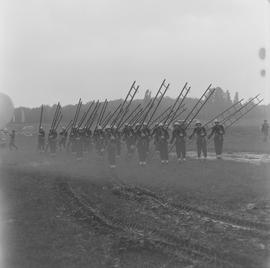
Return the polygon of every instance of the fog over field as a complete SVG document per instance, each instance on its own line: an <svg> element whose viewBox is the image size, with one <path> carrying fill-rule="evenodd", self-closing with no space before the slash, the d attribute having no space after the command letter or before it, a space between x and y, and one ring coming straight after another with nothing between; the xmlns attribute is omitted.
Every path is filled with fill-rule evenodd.
<svg viewBox="0 0 270 268"><path fill-rule="evenodd" d="M73 103L78 96L86 100L102 98L117 99L123 97L132 80L137 80L142 87L138 96L142 97L146 89L156 90L162 78L167 78L172 85L168 94L172 97L177 96L178 89L187 81L192 85L192 96L198 97L201 91L211 83L233 93L237 91L246 98L260 92L265 99L265 103L270 103L269 90L269 22L270 5L267 0L209 0L173 1L151 0L147 1L101 0L87 1L81 0L77 1L63 0L55 1L5 0L1 3L0 54L2 59L0 63L0 91L10 95L16 107L21 106L36 107L43 103L51 105L58 99L63 105ZM261 47L266 47L267 51L265 60L260 59L258 54ZM266 70L266 77L260 75L261 70Z"/></svg>
<svg viewBox="0 0 270 268"><path fill-rule="evenodd" d="M270 34L270 0L137 0L2 0L0 4L0 268L90 268L266 268L270 268L270 138L269 134L270 104Z"/></svg>

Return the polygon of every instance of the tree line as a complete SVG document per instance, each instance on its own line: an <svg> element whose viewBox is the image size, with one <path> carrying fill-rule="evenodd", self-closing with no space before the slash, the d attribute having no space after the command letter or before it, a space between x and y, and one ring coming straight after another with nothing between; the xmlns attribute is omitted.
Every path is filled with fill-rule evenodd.
<svg viewBox="0 0 270 268"><path fill-rule="evenodd" d="M232 99L229 90L224 91L221 87L217 87L214 94L198 115L198 119L205 121L213 117L232 105L234 103L238 102L240 98L237 91ZM40 115L40 107L33 108L21 107L15 108L13 122L16 123L20 123L35 124L39 121ZM243 118L242 123L249 125L260 123L264 119L269 118L270 114L270 105L259 105L253 110ZM71 105L62 106L62 111L64 116L63 120L63 124L69 122L73 117L75 113L76 108L76 104ZM56 104L50 106L44 106L44 112L43 123L48 124L51 122L54 113L56 108ZM134 107L140 103L147 103L151 98L151 91L147 90L145 93L144 99L135 99L131 105L131 109L136 108ZM175 99L168 97L164 97L159 108L158 113L166 109L170 105L174 103ZM195 104L198 100L198 98L186 98L185 103L185 107L187 108L187 112L190 111ZM118 106L123 99L109 101L107 110L112 110ZM83 114L87 109L92 101L90 101L82 105L81 114ZM183 118L186 116L183 114Z"/></svg>

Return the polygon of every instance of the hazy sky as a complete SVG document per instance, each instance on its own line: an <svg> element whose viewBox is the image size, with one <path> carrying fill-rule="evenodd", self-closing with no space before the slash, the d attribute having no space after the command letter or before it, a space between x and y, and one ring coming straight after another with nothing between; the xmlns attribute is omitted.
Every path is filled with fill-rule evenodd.
<svg viewBox="0 0 270 268"><path fill-rule="evenodd" d="M270 3L266 0L146 0L39 0L0 0L0 91L9 94L16 106L38 106L43 103L52 104L59 100L62 104L75 103L80 96L84 101L107 98L112 99L124 97L131 83L135 80L141 85L139 97L143 96L146 89L155 91L165 77L171 84L168 95L174 97L185 82L189 82L192 87L191 96L198 96L211 83L215 86L219 86L232 92L239 91L241 97L249 97L258 92L270 103L270 96L266 89L267 81L269 89L270 66L258 57L258 49L270 42L268 34L270 27ZM267 69L268 74L264 78L260 76L260 69Z"/></svg>

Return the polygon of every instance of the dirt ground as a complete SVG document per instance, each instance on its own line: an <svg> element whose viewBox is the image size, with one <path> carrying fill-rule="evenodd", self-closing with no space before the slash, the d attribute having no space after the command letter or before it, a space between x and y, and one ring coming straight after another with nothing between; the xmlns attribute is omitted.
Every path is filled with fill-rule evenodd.
<svg viewBox="0 0 270 268"><path fill-rule="evenodd" d="M264 163L257 165L222 160L202 161L190 159L180 164L173 157L168 165L161 165L156 154L151 151L151 159L145 167L139 166L136 159L126 160L124 152L115 170L109 169L106 160L100 159L94 154L86 155L82 161L76 161L75 157L62 152L54 158L46 154L40 154L35 151L36 139L31 137L18 136L17 142L20 148L17 152L1 151L0 187L1 191L1 214L3 263L3 267L145 267L268 267L269 262L270 210L270 186L269 182L270 164ZM252 152L269 154L269 143L263 143L257 129L236 128L234 132L228 132L224 146L224 152ZM208 150L213 150L211 143Z"/></svg>

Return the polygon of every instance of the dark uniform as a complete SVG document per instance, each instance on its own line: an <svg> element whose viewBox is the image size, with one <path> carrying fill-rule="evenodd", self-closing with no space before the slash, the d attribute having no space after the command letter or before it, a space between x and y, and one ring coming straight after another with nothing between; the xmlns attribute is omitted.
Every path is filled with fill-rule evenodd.
<svg viewBox="0 0 270 268"><path fill-rule="evenodd" d="M50 153L54 156L56 153L57 138L57 134L56 130L52 130L52 128L49 132L48 139L48 144L50 151Z"/></svg>
<svg viewBox="0 0 270 268"><path fill-rule="evenodd" d="M38 151L43 152L45 151L45 132L43 128L40 128L38 134Z"/></svg>
<svg viewBox="0 0 270 268"><path fill-rule="evenodd" d="M84 130L81 128L79 128L76 133L75 142L76 140L76 150L77 160L81 160L83 156L83 140Z"/></svg>
<svg viewBox="0 0 270 268"><path fill-rule="evenodd" d="M170 143L172 144L175 140L176 152L178 160L178 161L185 160L186 156L186 132L184 126L181 125L177 123L174 128L172 133L172 137Z"/></svg>
<svg viewBox="0 0 270 268"><path fill-rule="evenodd" d="M168 151L168 146L169 134L167 128L163 126L160 126L158 129L157 134L157 138L158 146L160 154L161 163L168 163L169 158Z"/></svg>
<svg viewBox="0 0 270 268"><path fill-rule="evenodd" d="M190 140L196 133L196 139L197 151L197 155L200 160L201 154L202 151L205 159L207 158L207 148L206 137L207 135L206 130L202 125L201 127L201 123L196 123L196 127L194 128L193 132L189 138Z"/></svg>
<svg viewBox="0 0 270 268"><path fill-rule="evenodd" d="M11 130L13 131L8 135L10 135L9 148L9 150L12 150L14 147L17 151L18 149L18 148L15 144L15 130Z"/></svg>
<svg viewBox="0 0 270 268"><path fill-rule="evenodd" d="M106 144L104 132L101 127L98 127L94 132L93 137L95 145L96 152L97 152L99 156L103 156L105 150L105 146Z"/></svg>
<svg viewBox="0 0 270 268"><path fill-rule="evenodd" d="M147 143L146 150L147 148L147 153L149 153L150 148L151 132L148 126L144 123L141 129L142 133L145 135Z"/></svg>
<svg viewBox="0 0 270 268"><path fill-rule="evenodd" d="M269 125L267 121L268 120L264 120L264 122L261 129L263 136L263 141L266 142L267 142L268 138L269 129Z"/></svg>
<svg viewBox="0 0 270 268"><path fill-rule="evenodd" d="M91 129L87 128L85 131L85 149L87 152L91 152L92 150L92 133Z"/></svg>
<svg viewBox="0 0 270 268"><path fill-rule="evenodd" d="M66 143L68 135L68 133L65 128L62 128L62 129L59 134L60 138L59 142L59 146L60 150L65 149L66 147Z"/></svg>
<svg viewBox="0 0 270 268"><path fill-rule="evenodd" d="M218 159L220 159L223 151L223 137L225 133L225 129L224 129L223 125L219 124L220 123L216 121L214 126L212 128L210 135L208 137L209 140L214 134L214 142L215 152Z"/></svg>
<svg viewBox="0 0 270 268"><path fill-rule="evenodd" d="M161 151L160 150L158 142L158 131L160 127L158 124L155 124L155 125L152 131L151 136L153 139L154 137L154 141L155 151L157 152Z"/></svg>
<svg viewBox="0 0 270 268"><path fill-rule="evenodd" d="M121 132L115 127L113 127L112 130L113 135L115 139L116 145L116 153L117 157L120 157L121 153Z"/></svg>
<svg viewBox="0 0 270 268"><path fill-rule="evenodd" d="M135 151L136 139L135 133L132 127L127 125L126 125L123 130L122 132L123 140L125 141L128 155L129 156L133 155L134 151Z"/></svg>
<svg viewBox="0 0 270 268"><path fill-rule="evenodd" d="M76 144L75 140L76 134L77 131L75 127L72 127L72 128L69 134L69 138L67 146L67 150L68 152L71 151L74 155L76 152Z"/></svg>
<svg viewBox="0 0 270 268"><path fill-rule="evenodd" d="M149 139L142 130L138 128L139 129L135 130L136 140L136 144L139 160L139 164L142 165L146 165L147 150L148 146L148 139Z"/></svg>

